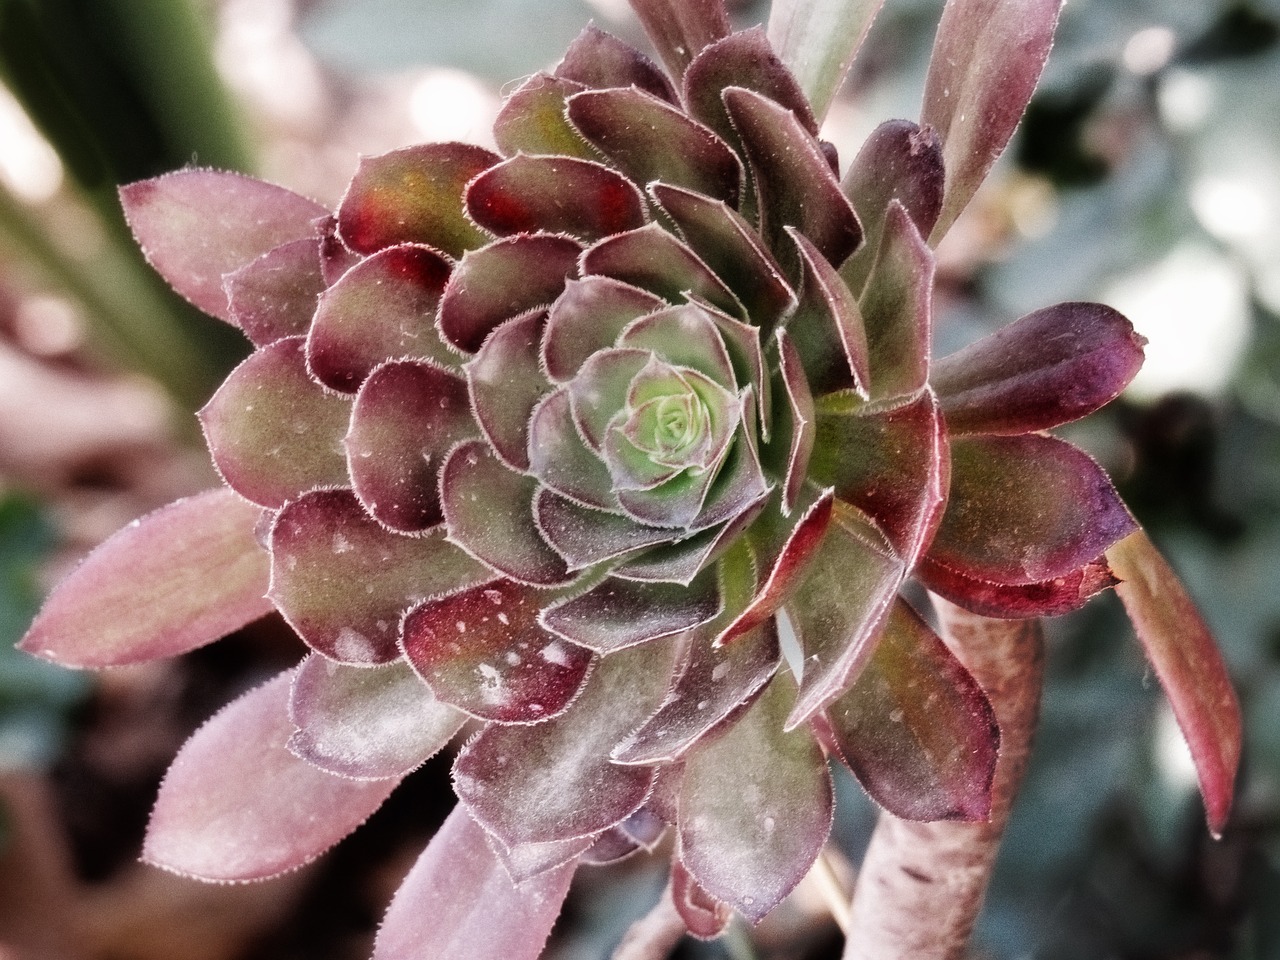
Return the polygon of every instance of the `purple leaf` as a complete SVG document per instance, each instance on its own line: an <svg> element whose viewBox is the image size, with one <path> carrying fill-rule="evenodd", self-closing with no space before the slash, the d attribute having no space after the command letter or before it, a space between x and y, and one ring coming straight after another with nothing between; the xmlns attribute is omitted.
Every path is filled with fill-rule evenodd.
<svg viewBox="0 0 1280 960"><path fill-rule="evenodd" d="M807 728L783 733L783 721L794 698L794 685L779 676L738 722L713 742L700 744L686 756L679 803L680 860L708 895L729 904L753 922L759 922L807 874L828 838L833 818L832 783L820 748Z"/></svg>
<svg viewBox="0 0 1280 960"><path fill-rule="evenodd" d="M312 653L299 667L294 677L288 715L298 728L288 740L288 749L302 759L330 773L354 779L402 778L443 748L462 726L466 716L437 700L407 664L398 662L372 669L342 665Z"/></svg>
<svg viewBox="0 0 1280 960"><path fill-rule="evenodd" d="M915 571L915 575L928 589L963 608L981 616L999 619L1018 619L1061 615L1079 608L1100 592L1116 585L1117 581L1103 557L1090 562L1078 569L1055 579L1024 584L1000 584L973 578L926 558Z"/></svg>
<svg viewBox="0 0 1280 960"><path fill-rule="evenodd" d="M616 164L621 171L641 186L658 180L737 205L743 170L735 152L718 135L669 103L636 88L585 91L569 98L568 118L583 136Z"/></svg>
<svg viewBox="0 0 1280 960"><path fill-rule="evenodd" d="M319 490L305 495L282 508L271 533L272 571L271 596L285 618L312 648L339 662L368 665L393 660L399 655L396 645L398 628L404 611L421 599L470 586L493 577L485 568L445 541L439 527L425 537L411 537L389 532L367 515L349 490Z"/></svg>
<svg viewBox="0 0 1280 960"><path fill-rule="evenodd" d="M552 387L540 369L540 348L547 312L535 309L526 314L504 322L487 338L477 353L465 366L474 415L493 449L508 466L523 471L529 468L530 420L535 409Z"/></svg>
<svg viewBox="0 0 1280 960"><path fill-rule="evenodd" d="M402 148L379 156L362 158L338 208L339 234L348 247L365 255L390 246L406 243L425 244L456 258L486 242L487 238L465 215L462 198L466 184L483 171L499 162L501 158L479 147L461 143L436 143Z"/></svg>
<svg viewBox="0 0 1280 960"><path fill-rule="evenodd" d="M931 381L946 414L947 428L952 435L977 433L1020 434L1051 428L1083 417L1115 399L1142 366L1144 340L1121 314L1109 307L1092 303L1062 303L1027 315L966 348L934 364Z"/></svg>
<svg viewBox="0 0 1280 960"><path fill-rule="evenodd" d="M121 665L181 654L211 642L271 612L267 596L269 560L253 534L262 511L226 489L217 489L172 503L123 528L95 550L54 589L18 647L24 651L70 667L100 667Z"/></svg>
<svg viewBox="0 0 1280 960"><path fill-rule="evenodd" d="M378 932L372 960L422 960L426 958L449 958L453 960L538 960L564 900L575 869L571 862L516 886L490 848L484 832L459 805L436 834L395 895Z"/></svg>
<svg viewBox="0 0 1280 960"><path fill-rule="evenodd" d="M223 285L228 302L231 321L242 330L256 346L264 346L284 337L306 334L316 309L317 299L325 288L321 259L321 240L313 236L283 244L224 276Z"/></svg>
<svg viewBox="0 0 1280 960"><path fill-rule="evenodd" d="M571 570L579 570L618 558L649 546L669 541L673 535L670 530L642 526L621 515L579 505L545 489L538 493L535 503L535 515L539 528L550 543L565 559Z"/></svg>
<svg viewBox="0 0 1280 960"><path fill-rule="evenodd" d="M316 487L346 483L347 475L342 443L350 417L351 405L349 399L329 394L309 376L306 367L305 344L302 337L287 337L258 350L236 368L198 414L215 464L226 482L241 495L264 506L277 507L296 495Z"/></svg>
<svg viewBox="0 0 1280 960"><path fill-rule="evenodd" d="M584 864L583 855L594 846L597 837L591 836L539 843L521 843L507 848L492 834L487 834L486 838L492 851L511 880L520 888L530 880L573 861Z"/></svg>
<svg viewBox="0 0 1280 960"><path fill-rule="evenodd" d="M151 815L143 851L144 861L172 872L209 881L240 881L262 879L304 866L366 821L398 784L398 780L357 781L332 775L293 755L285 746L294 730L288 711L291 670L239 698L203 725L181 749L165 777Z"/></svg>
<svg viewBox="0 0 1280 960"><path fill-rule="evenodd" d="M798 81L819 117L824 116L847 74L876 15L883 4L883 0L780 0L773 5L768 25L768 37Z"/></svg>
<svg viewBox="0 0 1280 960"><path fill-rule="evenodd" d="M572 642L605 655L627 648L684 632L709 621L720 611L720 596L714 575L704 575L687 587L673 584L634 582L611 577L586 592L553 604L543 612L542 622L546 628Z"/></svg>
<svg viewBox="0 0 1280 960"><path fill-rule="evenodd" d="M464 379L422 360L385 362L366 379L356 397L345 442L349 472L354 491L370 515L393 530L410 533L424 531L442 521L437 478L445 457L455 444L477 434Z"/></svg>
<svg viewBox="0 0 1280 960"><path fill-rule="evenodd" d="M563 642L540 626L538 618L540 598L536 589L499 579L440 599L427 600L409 612L403 626L403 649L408 660L439 699L477 717L502 723L535 723L559 715L580 691L593 659L589 651Z"/></svg>
<svg viewBox="0 0 1280 960"><path fill-rule="evenodd" d="M889 207L878 252L859 302L870 355L871 395L877 399L911 395L924 386L928 378L930 345L932 333L932 299L936 261L904 207L893 200Z"/></svg>
<svg viewBox="0 0 1280 960"><path fill-rule="evenodd" d="M678 103L677 96L665 74L653 61L625 42L589 24L570 45L555 72L556 76L576 82L593 89L636 87L672 103Z"/></svg>
<svg viewBox="0 0 1280 960"><path fill-rule="evenodd" d="M580 862L586 865L601 866L619 862L632 856L641 850L641 846L619 826L602 832L583 855Z"/></svg>
<svg viewBox="0 0 1280 960"><path fill-rule="evenodd" d="M576 502L600 510L616 510L618 506L608 469L598 455L587 447L574 422L568 388L560 388L545 398L532 414L529 425L530 437L528 452L531 473L552 490ZM564 537L558 541L552 537L551 528L544 528L544 532L552 544L563 553ZM586 550L594 549L584 543Z"/></svg>
<svg viewBox="0 0 1280 960"><path fill-rule="evenodd" d="M466 207L475 223L499 236L540 231L568 234L588 242L645 225L644 195L629 179L598 163L569 157L519 154L479 175L466 189Z"/></svg>
<svg viewBox="0 0 1280 960"><path fill-rule="evenodd" d="M346 272L360 262L361 256L347 247L338 235L338 219L336 215L329 215L321 226L322 233L320 247L322 274L326 286L333 284Z"/></svg>
<svg viewBox="0 0 1280 960"><path fill-rule="evenodd" d="M671 865L671 895L674 904L689 933L699 939L708 940L717 938L724 932L732 918L732 909L703 890L684 866L676 858Z"/></svg>
<svg viewBox="0 0 1280 960"><path fill-rule="evenodd" d="M921 124L933 126L942 138L946 175L945 197L941 215L929 239L936 244L955 221L1004 149L1023 114L1047 60L1063 0L948 0L940 21L925 87Z"/></svg>
<svg viewBox="0 0 1280 960"><path fill-rule="evenodd" d="M837 751L875 801L899 818L917 821L985 821L991 813L991 792L1001 734L992 707L984 691L931 628L900 598L891 610L882 636L851 689L827 708L826 715Z"/></svg>
<svg viewBox="0 0 1280 960"><path fill-rule="evenodd" d="M819 395L850 388L865 396L870 379L867 333L857 299L836 270L802 234L789 229L790 236L798 252L802 278L801 295L794 314L786 320L786 328L795 345L813 392Z"/></svg>
<svg viewBox="0 0 1280 960"><path fill-rule="evenodd" d="M474 817L504 844L553 841L594 834L620 823L639 809L651 792L655 772L649 768L620 766L609 761L609 752L657 706L671 677L673 642L655 642L602 658L573 707L564 716L535 726L489 726L463 748L455 765L455 791Z"/></svg>
<svg viewBox="0 0 1280 960"><path fill-rule="evenodd" d="M866 242L841 268L841 274L856 296L861 293L879 248L890 203L897 200L909 215L921 236L927 237L937 220L942 207L944 176L941 142L932 127L922 127L905 120L889 120L875 129L854 158L842 181L842 189L853 204L862 223Z"/></svg>
<svg viewBox="0 0 1280 960"><path fill-rule="evenodd" d="M588 276L580 280L568 280L563 294L551 306L542 349L547 372L555 382L565 382L573 378L586 360L598 351L612 346L623 329L632 321L665 306L664 301L651 293L606 276Z"/></svg>
<svg viewBox="0 0 1280 960"><path fill-rule="evenodd" d="M632 7L671 74L679 79L689 64L703 49L729 33L730 24L723 0L633 0Z"/></svg>
<svg viewBox="0 0 1280 960"><path fill-rule="evenodd" d="M232 320L222 277L245 266L264 254L291 241L320 236L314 223L329 214L323 206L283 188L244 175L210 170L188 169L121 187L120 197L128 223L149 263L184 297L202 310L224 320Z"/></svg>
<svg viewBox="0 0 1280 960"><path fill-rule="evenodd" d="M563 292L566 281L576 275L581 246L570 238L547 234L520 234L467 253L455 269L445 289L439 308L439 326L446 340L460 349L472 353L478 350L487 336L503 322L535 308L548 306Z"/></svg>
<svg viewBox="0 0 1280 960"><path fill-rule="evenodd" d="M796 267L792 244L785 234L788 226L804 234L831 264L837 268L861 241L862 233L856 214L841 190L826 156L800 119L790 111L762 95L736 86L724 90L723 101L742 139L758 194L761 213L761 234L785 266Z"/></svg>
<svg viewBox="0 0 1280 960"><path fill-rule="evenodd" d="M1138 530L1109 548L1105 557L1121 582L1115 587L1136 630L1140 642L1161 683L1194 760L1205 805L1209 830L1219 837L1229 817L1242 745L1242 724L1240 706L1223 661L1211 633L1179 579L1143 531Z"/></svg>
<svg viewBox="0 0 1280 960"><path fill-rule="evenodd" d="M504 100L493 129L496 142L503 154L509 157L519 154L569 156L595 161L599 156L570 123L566 115L567 101L570 96L585 89L582 83L537 72Z"/></svg>
<svg viewBox="0 0 1280 960"><path fill-rule="evenodd" d="M1102 469L1087 455L1059 439L1036 434L1018 437L967 437L953 439L950 498L928 558L970 578L1001 584L1025 584L1065 577L1101 555L1109 547L1138 528Z"/></svg>
<svg viewBox="0 0 1280 960"><path fill-rule="evenodd" d="M512 471L503 465L483 441L471 441L459 445L445 462L441 477L441 500L450 540L492 569L522 583L543 586L556 586L570 582L572 578L563 559L555 552L538 531L532 512L533 497L538 487L537 481Z"/></svg>
<svg viewBox="0 0 1280 960"><path fill-rule="evenodd" d="M320 382L336 390L353 393L375 367L389 359L422 358L448 368L456 362L456 356L444 345L435 327L435 312L451 269L451 263L436 251L420 245L404 244L380 250L351 269L322 294L307 343L308 367Z"/></svg>

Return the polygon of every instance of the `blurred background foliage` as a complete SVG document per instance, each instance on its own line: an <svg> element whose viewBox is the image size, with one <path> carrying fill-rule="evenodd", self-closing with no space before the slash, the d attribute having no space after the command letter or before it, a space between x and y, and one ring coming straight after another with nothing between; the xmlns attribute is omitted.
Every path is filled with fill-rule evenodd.
<svg viewBox="0 0 1280 960"><path fill-rule="evenodd" d="M215 482L190 416L246 348L236 333L188 308L151 274L127 237L114 186L192 163L254 172L333 203L358 156L424 140L489 141L489 123L511 81L551 64L587 18L643 44L622 0L0 0L0 955L22 958L363 958L385 899L448 807L447 757L416 773L359 839L316 866L270 886L202 888L133 865L154 786L173 750L200 719L299 650L274 620L182 661L84 678L16 655L11 649L50 583L95 542L142 511ZM937 352L942 355L1032 309L1062 299L1098 299L1124 310L1150 342L1147 368L1123 398L1103 414L1064 432L1107 465L1129 503L1186 578L1223 644L1246 709L1248 740L1235 820L1221 842L1207 838L1186 752L1113 597L1050 624L1049 676L1035 760L1010 829L974 948L980 957L1161 960L1280 959L1280 475L1280 0L1071 0L1046 75L1012 150L941 250ZM915 116L940 0L889 0L827 126L845 161L880 119ZM659 860L640 859L584 879L551 948L559 960L603 958L665 882ZM818 891L808 883L760 929L680 949L685 958L836 958L841 940ZM839 848L856 865L875 815L854 782L839 774ZM736 3L742 24L765 18L765 3Z"/></svg>

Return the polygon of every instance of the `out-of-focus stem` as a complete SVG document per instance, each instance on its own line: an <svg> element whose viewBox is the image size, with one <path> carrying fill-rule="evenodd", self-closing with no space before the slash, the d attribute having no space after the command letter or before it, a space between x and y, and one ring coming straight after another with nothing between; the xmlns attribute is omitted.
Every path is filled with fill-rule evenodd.
<svg viewBox="0 0 1280 960"><path fill-rule="evenodd" d="M648 913L633 924L614 953L612 960L667 960L686 931L686 927L673 902L671 885L668 883L657 903Z"/></svg>
<svg viewBox="0 0 1280 960"><path fill-rule="evenodd" d="M962 958L982 902L1013 800L1024 773L1038 716L1043 673L1043 635L1038 621L999 621L976 616L943 601L935 601L942 619L942 637L988 693L1000 725L1002 742L994 783L992 816L986 823L913 823L882 813L855 884L844 960L958 960Z"/></svg>

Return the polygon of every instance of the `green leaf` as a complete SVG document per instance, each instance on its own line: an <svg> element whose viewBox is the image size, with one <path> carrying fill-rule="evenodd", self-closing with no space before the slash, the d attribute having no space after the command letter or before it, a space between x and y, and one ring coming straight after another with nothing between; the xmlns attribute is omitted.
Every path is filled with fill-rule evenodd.
<svg viewBox="0 0 1280 960"><path fill-rule="evenodd" d="M768 35L778 53L796 77L808 97L819 121L825 116L884 0L775 0L768 23Z"/></svg>

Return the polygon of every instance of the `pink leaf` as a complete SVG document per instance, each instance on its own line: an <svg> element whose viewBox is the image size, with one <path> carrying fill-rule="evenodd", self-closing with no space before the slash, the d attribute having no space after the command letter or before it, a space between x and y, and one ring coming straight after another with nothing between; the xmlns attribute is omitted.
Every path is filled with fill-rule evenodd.
<svg viewBox="0 0 1280 960"><path fill-rule="evenodd" d="M181 749L164 779L148 827L143 859L173 872L212 881L260 880L307 864L355 829L375 811L398 784L398 780L356 781L332 775L295 756L285 746L294 730L288 711L292 670L236 699L199 729Z"/></svg>
<svg viewBox="0 0 1280 960"><path fill-rule="evenodd" d="M724 932L732 918L732 909L726 904L709 895L678 860L673 860L671 867L671 896L677 911L685 923L689 933L695 937L706 940L717 938Z"/></svg>
<svg viewBox="0 0 1280 960"><path fill-rule="evenodd" d="M217 489L167 505L121 530L94 551L53 592L18 647L69 667L101 667L127 664L180 654L211 642L267 614L272 608L266 597L270 560L255 538L254 529L262 511L226 489Z"/></svg>
<svg viewBox="0 0 1280 960"><path fill-rule="evenodd" d="M720 597L714 575L705 573L688 586L667 583L637 582L610 577L586 592L551 605L543 612L542 623L550 630L572 642L605 655L627 648L686 631L711 620L720 609Z"/></svg>
<svg viewBox="0 0 1280 960"><path fill-rule="evenodd" d="M1065 575L1049 580L1023 584L1001 584L970 577L927 558L916 568L916 576L928 589L971 612L987 617L1001 619L1018 619L1059 615L1077 609L1098 593L1116 585L1117 581L1104 559L1100 557Z"/></svg>
<svg viewBox="0 0 1280 960"><path fill-rule="evenodd" d="M321 264L321 238L308 237L286 243L267 252L225 276L223 282L232 321L239 326L256 346L263 346L284 337L306 334L316 310L317 298L326 289Z"/></svg>
<svg viewBox="0 0 1280 960"><path fill-rule="evenodd" d="M464 366L474 415L495 453L512 469L524 471L529 469L529 433L531 416L542 399L552 389L540 367L540 347L547 314L545 310L536 309L501 324L490 334L474 357Z"/></svg>

